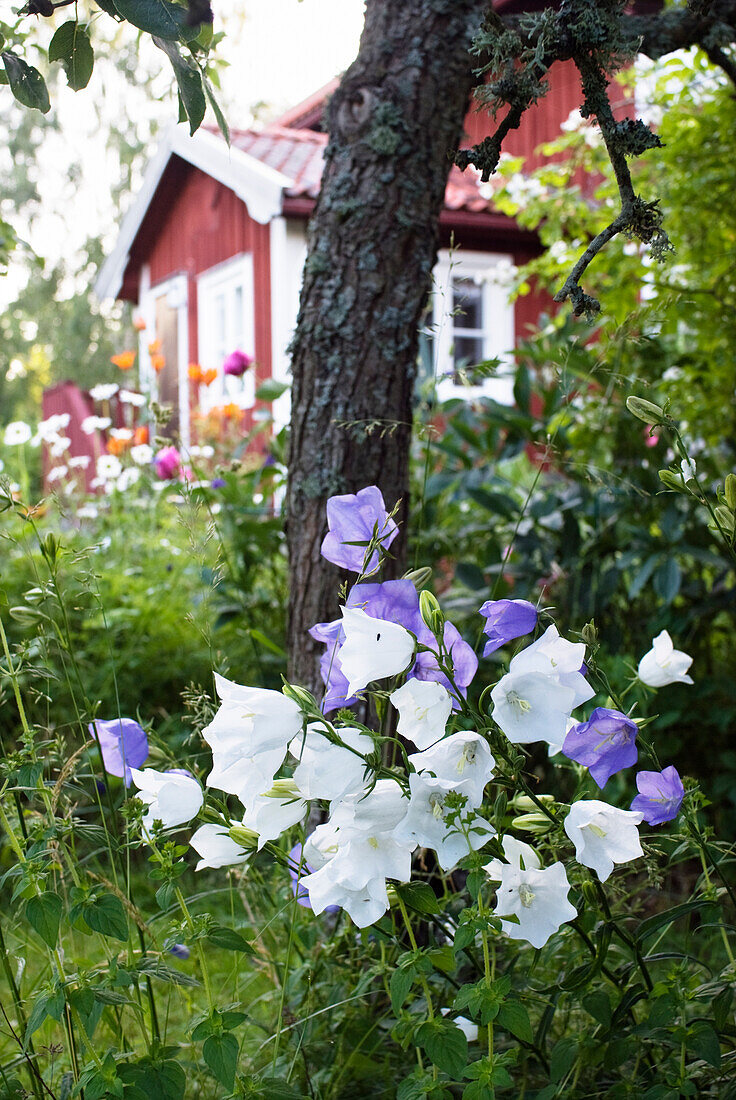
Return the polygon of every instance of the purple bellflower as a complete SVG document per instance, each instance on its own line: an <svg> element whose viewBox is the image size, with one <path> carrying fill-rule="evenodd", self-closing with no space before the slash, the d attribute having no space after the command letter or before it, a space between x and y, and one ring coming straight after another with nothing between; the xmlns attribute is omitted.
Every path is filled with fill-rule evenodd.
<svg viewBox="0 0 736 1100"><path fill-rule="evenodd" d="M287 865L292 884L292 891L299 905L308 909L312 908L307 887L302 884L303 877L316 871L303 857L302 852L303 847L301 843L297 843L289 853ZM336 905L328 905L324 911L329 913L338 912L341 906Z"/></svg>
<svg viewBox="0 0 736 1100"><path fill-rule="evenodd" d="M509 641L530 633L536 625L538 615L535 606L528 601L519 599L515 600L502 599L493 601L486 601L479 610L480 614L486 618L484 632L488 637L483 653L485 658Z"/></svg>
<svg viewBox="0 0 736 1100"><path fill-rule="evenodd" d="M685 790L680 777L674 766L669 765L662 772L650 771L642 771L637 774L636 781L639 793L632 802L631 809L642 813L645 821L652 826L662 824L672 820L677 816L685 794Z"/></svg>
<svg viewBox="0 0 736 1100"><path fill-rule="evenodd" d="M619 711L602 708L596 708L588 720L574 726L569 730L562 746L562 751L565 756L587 767L598 786L602 789L612 775L636 763L638 756L636 741L638 730L636 723Z"/></svg>
<svg viewBox="0 0 736 1100"><path fill-rule="evenodd" d="M359 574L363 573L367 546L377 534L383 548L388 548L398 533L398 526L388 515L381 492L376 486L368 486L357 493L331 497L327 503L327 516L329 531L322 543L321 554L327 560L343 568ZM376 573L380 563L377 549L372 554L365 570L366 574Z"/></svg>
<svg viewBox="0 0 736 1100"><path fill-rule="evenodd" d="M416 635L421 644L436 648L436 640L421 618L418 593L413 583L405 578L378 583L363 583L353 586L346 600L345 607L361 609L370 616L399 624ZM348 694L348 681L342 671L340 660L340 648L345 638L341 619L328 623L317 624L308 631L314 639L326 645L326 650L320 660L320 671L326 690L323 706L324 713L352 705L357 698ZM452 623L446 623L444 633L445 646L451 654L453 665L453 680L463 696L477 669L478 661L472 648L462 637ZM454 710L459 706L447 676L439 669L437 659L433 653L421 651L407 677L440 682L452 693Z"/></svg>
<svg viewBox="0 0 736 1100"><path fill-rule="evenodd" d="M90 735L98 741L107 774L123 778L126 787L130 786L132 780L130 768L140 768L149 755L149 747L146 733L137 722L129 718L118 718L107 721L96 720L88 726Z"/></svg>

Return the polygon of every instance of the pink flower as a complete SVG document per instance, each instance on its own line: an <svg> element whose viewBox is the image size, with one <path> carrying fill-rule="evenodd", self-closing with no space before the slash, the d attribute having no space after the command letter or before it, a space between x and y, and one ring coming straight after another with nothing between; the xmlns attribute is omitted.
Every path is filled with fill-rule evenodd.
<svg viewBox="0 0 736 1100"><path fill-rule="evenodd" d="M157 476L162 480L173 480L179 476L181 469L181 457L176 447L169 446L159 451L154 460Z"/></svg>
<svg viewBox="0 0 736 1100"><path fill-rule="evenodd" d="M254 362L253 358L240 350L235 350L226 357L223 364L223 374L230 375L238 377L242 376L248 368L252 366Z"/></svg>

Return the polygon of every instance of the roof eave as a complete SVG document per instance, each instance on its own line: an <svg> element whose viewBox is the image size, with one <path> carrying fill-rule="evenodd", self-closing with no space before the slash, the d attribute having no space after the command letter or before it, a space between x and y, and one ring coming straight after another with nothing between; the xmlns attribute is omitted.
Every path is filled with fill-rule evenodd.
<svg viewBox="0 0 736 1100"><path fill-rule="evenodd" d="M149 164L139 193L123 220L115 247L101 267L94 285L95 292L100 299L113 298L119 294L134 242L169 161L174 154L212 177L234 192L245 204L251 217L260 224L266 224L281 213L283 191L294 183L289 178L233 146L228 147L220 136L201 130L190 137L182 127L173 127L165 136Z"/></svg>

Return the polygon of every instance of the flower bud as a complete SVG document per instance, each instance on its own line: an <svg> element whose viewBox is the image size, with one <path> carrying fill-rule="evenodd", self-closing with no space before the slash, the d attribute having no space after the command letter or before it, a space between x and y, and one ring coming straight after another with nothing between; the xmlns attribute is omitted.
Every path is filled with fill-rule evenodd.
<svg viewBox="0 0 736 1100"><path fill-rule="evenodd" d="M432 577L432 571L431 567L423 567L405 573L403 579L409 579L413 584L419 593Z"/></svg>
<svg viewBox="0 0 736 1100"><path fill-rule="evenodd" d="M301 798L301 793L298 787L292 778L281 778L273 780L272 787L265 793L265 797L282 799L287 798Z"/></svg>
<svg viewBox="0 0 736 1100"><path fill-rule="evenodd" d="M592 882L586 880L581 885L581 889L586 903L590 906L597 907L599 903L597 892Z"/></svg>
<svg viewBox="0 0 736 1100"><path fill-rule="evenodd" d="M586 646L593 648L597 646L598 642L598 632L593 619L591 621L583 626L581 633L581 637Z"/></svg>
<svg viewBox="0 0 736 1100"><path fill-rule="evenodd" d="M286 683L283 685L282 694L296 703L303 712L308 713L319 713L319 708L313 696L304 688Z"/></svg>
<svg viewBox="0 0 736 1100"><path fill-rule="evenodd" d="M397 906L399 898L394 886L390 884L387 884L387 895L390 907L393 908Z"/></svg>
<svg viewBox="0 0 736 1100"><path fill-rule="evenodd" d="M419 606L422 619L436 637L443 637L445 619L439 604L435 596L427 590L423 590L419 595Z"/></svg>
<svg viewBox="0 0 736 1100"><path fill-rule="evenodd" d="M520 815L514 819L513 825L523 831L535 834L540 834L546 832L551 828L552 822L543 814L539 812L534 812Z"/></svg>
<svg viewBox="0 0 736 1100"><path fill-rule="evenodd" d="M233 841L245 849L250 849L255 848L258 842L258 834L245 826L240 825L231 827L228 831L228 834Z"/></svg>
<svg viewBox="0 0 736 1100"><path fill-rule="evenodd" d="M734 513L723 505L719 505L714 508L714 513L721 526L727 533L732 534L734 530Z"/></svg>
<svg viewBox="0 0 736 1100"><path fill-rule="evenodd" d="M511 804L513 808L524 813L532 813L538 811L538 803L547 804L553 804L555 800L553 795L543 794L537 796L537 802L534 801L531 797L524 794L517 794L513 799Z"/></svg>
<svg viewBox="0 0 736 1100"><path fill-rule="evenodd" d="M733 510L736 510L736 475L729 473L725 480L725 496L727 505Z"/></svg>
<svg viewBox="0 0 736 1100"><path fill-rule="evenodd" d="M655 425L665 423L668 419L662 407L647 400L633 396L629 396L626 401L626 406L630 413L647 424Z"/></svg>

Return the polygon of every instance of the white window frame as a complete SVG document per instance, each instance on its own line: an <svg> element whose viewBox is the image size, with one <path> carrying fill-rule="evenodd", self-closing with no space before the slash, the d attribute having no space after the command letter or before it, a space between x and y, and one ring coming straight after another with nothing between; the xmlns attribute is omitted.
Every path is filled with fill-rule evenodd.
<svg viewBox="0 0 736 1100"><path fill-rule="evenodd" d="M150 282L150 268L145 264L142 270L139 293L138 312L145 322L145 329L139 333L139 377L141 389L149 394L154 401L158 399L157 377L152 367L148 344L152 341L156 326L156 299L166 295L168 305L177 312L177 344L178 352L177 375L177 386L179 409L179 437L184 448L188 448L190 443L190 417L188 367L189 357L188 302L188 280L185 274L174 275L152 286Z"/></svg>
<svg viewBox="0 0 736 1100"><path fill-rule="evenodd" d="M473 251L450 252L442 249L433 273L432 318L435 378L438 398L442 401L454 398L472 400L481 397L490 397L503 404L513 404L512 354L515 342L514 304L509 301L509 285L514 258L509 254ZM452 283L454 279L471 279L482 287L483 338L483 360L498 358L501 362L497 372L477 385L463 385L456 382L453 349L455 335L462 335L462 328L454 326ZM478 330L470 329L471 336Z"/></svg>
<svg viewBox="0 0 736 1100"><path fill-rule="evenodd" d="M255 405L255 371L251 367L241 377L223 376L222 365L225 356L236 350L241 350L252 357L255 357L255 315L253 257L251 253L243 253L201 273L197 278L198 362L203 369L216 369L219 375L210 386L199 386L199 406L205 412L218 405L233 403L245 410ZM215 311L215 298L221 294L234 294L239 286L242 290L242 314L238 322L232 317L226 321L230 327L238 327L242 335L240 341L233 337L231 348L226 334L224 346Z"/></svg>

